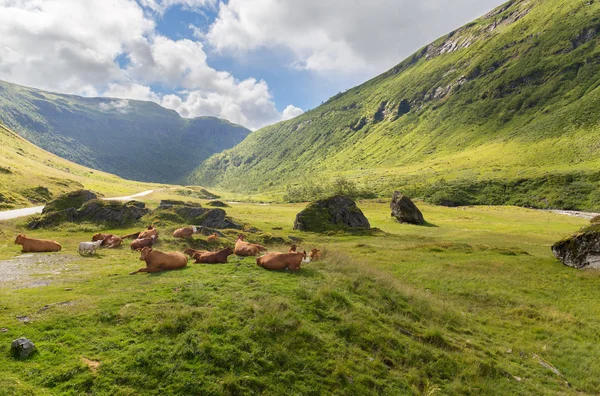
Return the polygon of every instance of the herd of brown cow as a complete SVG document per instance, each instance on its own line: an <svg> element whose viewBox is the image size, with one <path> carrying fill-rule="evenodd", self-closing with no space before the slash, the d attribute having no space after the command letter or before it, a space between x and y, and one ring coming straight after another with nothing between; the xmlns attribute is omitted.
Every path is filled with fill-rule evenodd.
<svg viewBox="0 0 600 396"><path fill-rule="evenodd" d="M267 252L267 247L245 241L245 235L240 233L233 249L229 247L214 252L203 250L188 249L184 251L195 263L214 264L227 263L230 255L234 254L242 257L259 256L262 252L266 253L256 259L257 265L268 270L287 270L295 271L300 270L300 264L321 259L321 250L313 249L307 255L306 251L296 253L297 247L294 243L287 253L275 252ZM158 239L158 230L151 225L147 229L140 232L120 237L113 234L95 234L92 238L92 242L103 241L100 245L109 248L115 248L121 246L123 239L133 238L130 248L141 252L140 261L145 261L147 266L131 273L132 275L141 272L151 273L169 270L180 269L187 266L188 258L180 252L162 252L151 248ZM54 252L62 250L62 246L57 241L31 238L19 233L14 243L22 245L22 253L37 252ZM196 231L195 227L186 227L174 231L173 236L177 238L190 238ZM218 234L213 234L207 237L207 242L214 242L218 240Z"/></svg>

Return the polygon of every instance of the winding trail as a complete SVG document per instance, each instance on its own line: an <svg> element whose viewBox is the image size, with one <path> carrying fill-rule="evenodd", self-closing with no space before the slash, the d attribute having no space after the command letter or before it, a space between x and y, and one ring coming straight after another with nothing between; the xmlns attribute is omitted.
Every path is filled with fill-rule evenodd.
<svg viewBox="0 0 600 396"><path fill-rule="evenodd" d="M0 211L0 221L7 220L30 215L42 213L44 206L37 206L33 207L4 211ZM128 196L117 197L107 198L101 198L105 200L128 201L138 197L146 196L154 192L156 190L148 190L139 193Z"/></svg>

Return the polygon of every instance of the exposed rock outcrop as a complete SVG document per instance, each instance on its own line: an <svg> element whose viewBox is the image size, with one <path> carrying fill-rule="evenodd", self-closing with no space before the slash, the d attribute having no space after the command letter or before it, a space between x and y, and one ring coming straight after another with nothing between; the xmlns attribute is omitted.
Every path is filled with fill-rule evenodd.
<svg viewBox="0 0 600 396"><path fill-rule="evenodd" d="M369 229L370 227L369 221L351 198L344 196L335 196L330 198L317 201L310 204L304 210L297 214L294 224L294 229L305 231L320 232L332 230Z"/></svg>
<svg viewBox="0 0 600 396"><path fill-rule="evenodd" d="M417 225L424 225L425 221L423 215L414 203L406 196L397 191L395 191L393 195L390 207L392 211L391 216L395 217L400 223L405 223Z"/></svg>
<svg viewBox="0 0 600 396"><path fill-rule="evenodd" d="M45 205L42 211L42 215L47 213L63 211L71 208L76 209L80 208L84 203L91 200L98 199L97 195L91 191L87 190L77 190L59 196Z"/></svg>
<svg viewBox="0 0 600 396"><path fill-rule="evenodd" d="M566 265L574 268L583 269L591 268L600 269L600 224L596 223L589 226L585 227L575 234L556 243L552 247L552 251L555 257L560 260Z"/></svg>
<svg viewBox="0 0 600 396"><path fill-rule="evenodd" d="M203 208L200 204L183 202L174 200L163 200L157 209L153 214L159 220L164 220L179 223L185 223L197 226L206 227L216 229L239 229L243 227L227 217L225 210L218 208L211 209Z"/></svg>
<svg viewBox="0 0 600 396"><path fill-rule="evenodd" d="M29 223L29 228L34 229L58 225L65 222L88 222L108 224L115 226L123 226L134 222L140 219L149 212L144 203L136 201L132 201L125 203L117 201L105 201L98 199L85 200L92 195L82 193L75 196L67 197L62 196L45 207L42 216ZM59 208L64 208L57 210L47 210L50 204L50 209ZM79 207L66 205L77 205L83 200ZM59 201L58 206L55 201Z"/></svg>

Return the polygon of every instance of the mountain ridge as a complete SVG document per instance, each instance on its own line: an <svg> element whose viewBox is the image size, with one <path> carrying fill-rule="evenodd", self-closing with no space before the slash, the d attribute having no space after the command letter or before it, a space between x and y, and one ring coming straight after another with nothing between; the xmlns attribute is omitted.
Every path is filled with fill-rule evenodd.
<svg viewBox="0 0 600 396"><path fill-rule="evenodd" d="M239 145L207 159L189 178L191 182L251 193L267 190L280 195L284 186L300 188L308 184L345 176L385 197L397 188L435 203L466 204L514 204L523 206L592 209L600 208L600 194L596 194L600 153L595 142L600 138L600 112L594 104L600 97L600 45L600 4L584 0L519 0L506 3L478 19L434 41L386 72L358 86L334 96L320 106L294 119L266 127L251 134ZM576 194L566 191L575 182L580 190Z"/></svg>
<svg viewBox="0 0 600 396"><path fill-rule="evenodd" d="M153 102L102 97L90 98L75 95L55 93L22 86L0 80L0 121L33 143L64 158L83 165L135 180L176 183L180 181L204 159L214 153L233 146L241 141L250 131L243 127L215 117L201 117L186 119L173 110L167 109ZM153 165L149 165L148 158L152 158Z"/></svg>

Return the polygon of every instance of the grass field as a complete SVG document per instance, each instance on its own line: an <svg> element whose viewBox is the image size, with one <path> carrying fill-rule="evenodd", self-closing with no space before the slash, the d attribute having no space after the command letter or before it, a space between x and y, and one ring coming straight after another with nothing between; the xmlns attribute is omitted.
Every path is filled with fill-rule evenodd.
<svg viewBox="0 0 600 396"><path fill-rule="evenodd" d="M126 275L144 264L128 248L101 251L98 257L82 258L76 254L77 243L88 239L98 228L91 225L63 225L60 229L31 232L31 236L56 238L65 248L57 255L39 254L28 260L29 272L0 281L0 326L8 330L0 333L0 394L103 394L110 395L165 394L430 394L597 394L600 390L600 305L600 274L595 271L578 271L566 267L552 257L549 245L585 224L582 219L511 207L446 208L419 204L431 227L404 226L390 219L387 203L368 201L359 203L373 226L382 230L371 236L342 234L320 235L291 231L294 216L305 204L276 205L232 204L227 213L262 230L261 234L248 234L251 241L267 233L285 238L302 238L301 248L319 247L325 251L325 260L305 265L299 273L269 272L257 267L253 259L230 258L230 265L189 265L185 270L149 275ZM0 224L0 268L7 268L20 249L12 243L24 220ZM33 340L40 352L27 360L15 360L9 356L9 343L22 335ZM186 244L168 237L174 225L163 226L159 250L181 250ZM150 206L166 195L165 191L147 198ZM220 244L232 243L233 231ZM131 230L113 230L124 235Z"/></svg>

